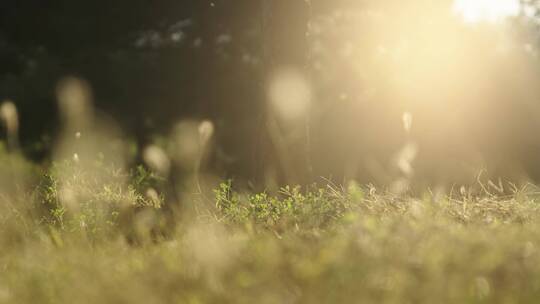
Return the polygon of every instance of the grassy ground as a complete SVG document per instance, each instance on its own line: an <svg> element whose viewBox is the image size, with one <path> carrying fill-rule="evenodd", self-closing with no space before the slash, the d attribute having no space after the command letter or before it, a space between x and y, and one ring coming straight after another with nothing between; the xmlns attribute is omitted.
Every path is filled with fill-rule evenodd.
<svg viewBox="0 0 540 304"><path fill-rule="evenodd" d="M129 174L96 166L90 173L70 163L55 166L43 172L13 155L0 158L1 171L0 220L0 303L539 303L540 292L540 209L535 187L509 188L502 195L494 184L477 186L478 190L460 189L444 195L428 192L420 197L398 196L353 184L343 187L331 185L306 189L287 187L275 195L237 193L226 181L211 196L191 196L182 202L182 208L165 208L162 195L144 189L159 186L160 179L142 170L135 170Z"/></svg>

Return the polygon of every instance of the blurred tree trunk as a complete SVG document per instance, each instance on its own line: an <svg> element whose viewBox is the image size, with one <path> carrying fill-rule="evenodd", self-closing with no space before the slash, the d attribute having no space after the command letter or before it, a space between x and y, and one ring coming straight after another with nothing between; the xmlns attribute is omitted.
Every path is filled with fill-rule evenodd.
<svg viewBox="0 0 540 304"><path fill-rule="evenodd" d="M306 65L308 57L308 43L306 37L310 14L309 2L305 0L263 0L263 31L265 42L265 56L266 63L270 68L278 66L290 66L302 68Z"/></svg>
<svg viewBox="0 0 540 304"><path fill-rule="evenodd" d="M268 175L279 183L302 183L307 181L311 168L309 152L309 129L308 114L305 121L295 126L296 130L284 128L272 111L268 104L267 92L270 76L277 70L284 68L296 70L307 75L307 67L309 59L309 48L307 36L310 13L310 3L305 0L261 0L262 23L261 28L263 63L261 79L261 90L263 103L261 109L261 118L258 123L259 127L257 133L261 135L256 142L255 153L255 176L262 176L268 179ZM301 132L305 132L301 139L297 138L292 141L288 133L299 132L298 128L302 128Z"/></svg>

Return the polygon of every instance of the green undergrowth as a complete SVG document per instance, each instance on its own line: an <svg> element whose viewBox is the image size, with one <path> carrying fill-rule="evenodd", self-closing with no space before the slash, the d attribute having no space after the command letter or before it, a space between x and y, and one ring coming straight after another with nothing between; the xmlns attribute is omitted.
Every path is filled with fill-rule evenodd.
<svg viewBox="0 0 540 304"><path fill-rule="evenodd" d="M191 195L177 203L162 193L167 181L141 167L132 171L98 163L84 168L72 161L37 168L21 159L14 162L10 155L9 162L0 158L4 170L0 172L3 184L0 203L0 303L538 303L540 296L540 215L537 187L529 185L520 188L510 185L505 189L481 185L447 193L426 190L424 195L393 194L383 190L351 183L345 186L329 185L302 187L285 186L278 192L251 193L235 188L233 181L224 182L217 187L209 204L210 194Z"/></svg>

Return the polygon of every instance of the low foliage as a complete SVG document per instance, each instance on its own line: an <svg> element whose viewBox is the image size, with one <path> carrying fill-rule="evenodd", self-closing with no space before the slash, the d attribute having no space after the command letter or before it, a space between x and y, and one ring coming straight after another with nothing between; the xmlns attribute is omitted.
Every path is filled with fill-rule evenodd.
<svg viewBox="0 0 540 304"><path fill-rule="evenodd" d="M210 208L196 199L181 204L202 204L192 218L174 213L174 209L161 208L166 198L144 193L164 182L142 168L130 172L99 165L90 169L78 168L75 162L56 163L36 177L41 182L28 184L25 191L4 192L0 197L0 273L0 303L347 303L536 303L540 295L540 213L536 188L530 186L493 195L487 187L445 195L428 192L420 198L381 192L372 187L362 187L353 183L344 188L333 185L303 188L286 186L277 193L246 193L234 189L232 182L224 182L215 191L215 206ZM160 239L150 232L160 225L160 217L169 212L175 223Z"/></svg>

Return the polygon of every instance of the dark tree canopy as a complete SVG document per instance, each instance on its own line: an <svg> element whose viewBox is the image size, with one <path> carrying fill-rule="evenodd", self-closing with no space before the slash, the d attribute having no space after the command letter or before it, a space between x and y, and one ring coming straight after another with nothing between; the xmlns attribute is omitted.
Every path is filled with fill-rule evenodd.
<svg viewBox="0 0 540 304"><path fill-rule="evenodd" d="M540 146L529 134L531 124L515 123L505 138L491 136L494 122L475 120L476 112L467 113L464 99L453 100L443 109L417 100L431 98L437 87L449 88L454 84L445 80L438 64L421 71L409 66L396 73L392 56L406 39L430 49L430 41L450 41L454 37L444 32L425 37L412 31L426 29L433 20L421 19L422 8L431 11L450 7L451 0L434 3L418 0L408 0L397 6L394 1L256 0L117 0L113 1L23 0L0 1L0 99L14 99L21 115L21 137L25 152L39 159L47 155L47 147L36 149L33 144L44 136L53 138L58 129L55 88L62 76L74 75L87 80L93 88L96 107L119 122L125 132L143 146L156 135L167 134L174 123L185 118L209 119L215 123L217 132L216 167L219 172L251 177L264 175L268 163L278 162L278 152L267 130L271 118L266 101L268 78L274 70L284 66L297 69L311 82L316 104L310 111L310 127L303 129L300 125L286 135L292 139L284 144L294 163L314 162L316 176L340 175L352 162L356 168L352 171L368 180L373 180L373 164L388 164L403 144L402 113L408 110L426 113L415 115L417 138L423 147L425 168L432 168L443 159L461 159L462 155L450 151L467 149L458 132L463 132L474 138L479 153L496 154L509 141L527 141L534 147ZM498 82L521 92L538 78L529 61L515 62L496 58L495 38L475 39L475 32L458 27L455 32L475 43L471 47L433 55L435 62L446 62L448 57L461 53L474 56L483 51L478 61L501 63L491 71L477 69L478 79L486 80L485 87L499 88ZM536 93L522 94L523 107L514 107L514 101L499 102L494 108L487 99L473 106L495 117L503 117L503 113L512 113L514 123L530 113ZM421 98L407 99L414 86L404 86L411 71L418 73L427 84L418 91ZM514 35L534 45L529 24L516 21L515 32L528 33ZM504 159L532 161L536 159L517 149L504 151ZM527 76L520 81L505 71L522 68ZM461 122L457 123L445 113L456 113ZM436 175L435 170L426 170L425 175ZM504 99L504 94L494 94L496 99ZM419 52L411 58L423 58ZM428 128L437 120L437 128Z"/></svg>

